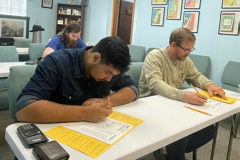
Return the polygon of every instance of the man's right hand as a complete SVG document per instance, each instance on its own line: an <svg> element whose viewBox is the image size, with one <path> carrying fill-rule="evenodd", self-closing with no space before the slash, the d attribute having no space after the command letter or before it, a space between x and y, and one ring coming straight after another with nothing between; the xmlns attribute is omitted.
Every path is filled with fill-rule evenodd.
<svg viewBox="0 0 240 160"><path fill-rule="evenodd" d="M90 104L92 105L82 106L84 110L84 112L83 113L85 118L82 120L92 122L97 122L109 116L112 112L112 106L110 101L109 104L96 103Z"/></svg>
<svg viewBox="0 0 240 160"><path fill-rule="evenodd" d="M183 99L184 102L195 105L205 105L203 104L207 102L207 97L205 97L205 96L195 92L191 92L187 91L188 92L185 92Z"/></svg>

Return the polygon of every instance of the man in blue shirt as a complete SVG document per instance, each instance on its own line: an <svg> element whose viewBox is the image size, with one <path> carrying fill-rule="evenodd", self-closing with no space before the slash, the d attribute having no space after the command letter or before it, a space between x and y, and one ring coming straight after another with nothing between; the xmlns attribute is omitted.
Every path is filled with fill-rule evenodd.
<svg viewBox="0 0 240 160"><path fill-rule="evenodd" d="M95 47L86 47L78 49L72 49L58 50L48 55L37 67L34 75L27 84L18 98L17 102L18 106L16 116L19 121L38 123L49 123L60 122L81 121L97 122L112 113L112 107L128 103L138 98L139 92L137 87L130 77L124 74L123 73L129 69L129 65L131 62L128 47L125 42L118 37L107 37L99 41ZM110 95L110 90L114 91L114 93ZM110 97L110 101L108 104L108 95Z"/></svg>
<svg viewBox="0 0 240 160"><path fill-rule="evenodd" d="M49 43L48 43L44 52L42 56L42 58L46 57L49 54L59 49L76 48L81 48L86 46L86 45L82 39L80 37L81 31L81 27L79 23L70 23L59 33L57 35L53 36Z"/></svg>

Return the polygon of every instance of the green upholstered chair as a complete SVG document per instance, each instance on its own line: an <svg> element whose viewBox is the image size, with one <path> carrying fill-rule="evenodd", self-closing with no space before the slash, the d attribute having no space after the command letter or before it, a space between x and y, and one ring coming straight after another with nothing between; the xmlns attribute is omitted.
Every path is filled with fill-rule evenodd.
<svg viewBox="0 0 240 160"><path fill-rule="evenodd" d="M137 86L139 83L139 81L143 65L144 62L132 62L132 65L131 63L130 68L125 74L130 76L131 78L136 84Z"/></svg>
<svg viewBox="0 0 240 160"><path fill-rule="evenodd" d="M29 48L29 43L32 43L32 40L30 39L19 38L15 38L14 45L16 48Z"/></svg>
<svg viewBox="0 0 240 160"><path fill-rule="evenodd" d="M18 54L17 50L16 50L15 46L0 46L0 62L17 62L19 61ZM7 77L3 77L5 78L0 78L0 111L8 109L8 90Z"/></svg>
<svg viewBox="0 0 240 160"><path fill-rule="evenodd" d="M141 46L132 45L128 45L129 49L129 54L130 52L132 62L143 62L145 58L145 47Z"/></svg>
<svg viewBox="0 0 240 160"><path fill-rule="evenodd" d="M190 54L189 57L193 62L195 66L198 70L200 72L205 76L207 77L208 75L209 67L211 62L210 57L201 55Z"/></svg>
<svg viewBox="0 0 240 160"><path fill-rule="evenodd" d="M10 69L10 73L8 79L8 83L9 87L8 91L9 99L9 108L10 114L14 121L17 122L17 119L15 115L16 114L17 106L17 99L22 90L28 82L32 76L35 72L36 68L37 65L25 65L21 66L12 66Z"/></svg>
<svg viewBox="0 0 240 160"><path fill-rule="evenodd" d="M42 57L42 55L45 49L46 49L47 43L30 43L29 46L29 59L31 60L35 60L39 58L40 57Z"/></svg>
<svg viewBox="0 0 240 160"><path fill-rule="evenodd" d="M29 43L32 43L32 40L31 39L19 38L15 38L14 45L16 48L29 48ZM29 54L19 54L19 61L28 61L29 59Z"/></svg>
<svg viewBox="0 0 240 160"><path fill-rule="evenodd" d="M189 57L193 62L198 71L208 78L209 69L210 65L211 62L210 57L206 56L191 54L190 53ZM191 88L191 86L185 81L182 87L182 89Z"/></svg>
<svg viewBox="0 0 240 160"><path fill-rule="evenodd" d="M222 88L225 89L230 90L235 92L239 92L238 90L238 86L240 83L240 62L229 61L226 65L223 71L221 82L222 82ZM235 139L237 134L238 128L238 126L240 122L240 113L238 113L235 117L235 125L234 135Z"/></svg>
<svg viewBox="0 0 240 160"><path fill-rule="evenodd" d="M238 86L240 83L240 62L237 62L229 61L225 67L223 73L221 81L222 83L222 87L225 89L232 90L230 91L238 92Z"/></svg>
<svg viewBox="0 0 240 160"><path fill-rule="evenodd" d="M146 58L147 54L151 52L152 50L157 49L159 48L148 48L147 52L146 52L145 56Z"/></svg>
<svg viewBox="0 0 240 160"><path fill-rule="evenodd" d="M15 46L0 46L0 62L19 62L18 53Z"/></svg>

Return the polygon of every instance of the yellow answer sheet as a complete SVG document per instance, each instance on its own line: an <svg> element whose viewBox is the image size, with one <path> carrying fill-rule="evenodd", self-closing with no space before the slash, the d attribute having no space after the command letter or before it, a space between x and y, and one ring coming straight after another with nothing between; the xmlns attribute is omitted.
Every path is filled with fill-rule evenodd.
<svg viewBox="0 0 240 160"><path fill-rule="evenodd" d="M224 99L220 97L216 96L214 96L210 97L207 91L203 90L199 92L201 94L207 97L208 98L223 102L230 104L232 104L238 100L238 99L231 97L226 96L227 100Z"/></svg>
<svg viewBox="0 0 240 160"><path fill-rule="evenodd" d="M55 140L73 148L79 151L88 155L93 158L97 158L99 156L108 149L121 139L123 137L134 129L141 124L144 120L139 119L116 111L113 111L113 113L109 115L109 118L123 122L128 124L133 125L133 127L130 131L125 134L114 143L110 145L103 142L77 132L62 126L57 126L43 133L47 136Z"/></svg>

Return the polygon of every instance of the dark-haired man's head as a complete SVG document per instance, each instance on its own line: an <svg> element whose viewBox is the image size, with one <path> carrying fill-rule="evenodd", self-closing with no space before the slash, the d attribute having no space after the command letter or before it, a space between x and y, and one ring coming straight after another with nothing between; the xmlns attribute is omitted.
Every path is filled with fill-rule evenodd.
<svg viewBox="0 0 240 160"><path fill-rule="evenodd" d="M107 37L100 40L90 51L91 56L92 54L92 61L93 63L88 67L88 71L87 72L91 75L89 76L93 78L97 81L110 81L113 75L117 75L117 74L126 72L129 68L129 66L131 62L131 57L129 53L129 49L127 45L121 38L117 37Z"/></svg>
<svg viewBox="0 0 240 160"><path fill-rule="evenodd" d="M71 23L67 25L58 35L61 35L61 39L64 44L65 44L67 48L73 48L77 43L77 39L80 38L81 31L81 27L79 23Z"/></svg>

